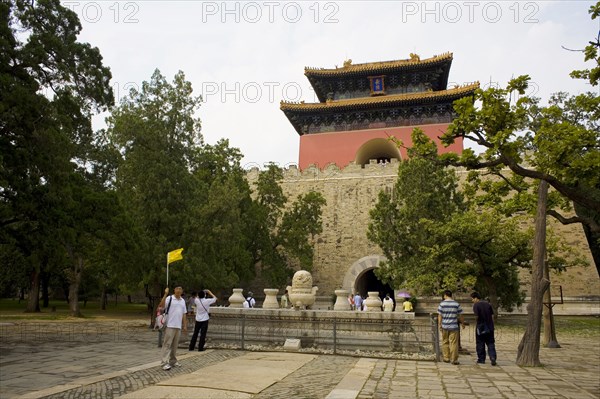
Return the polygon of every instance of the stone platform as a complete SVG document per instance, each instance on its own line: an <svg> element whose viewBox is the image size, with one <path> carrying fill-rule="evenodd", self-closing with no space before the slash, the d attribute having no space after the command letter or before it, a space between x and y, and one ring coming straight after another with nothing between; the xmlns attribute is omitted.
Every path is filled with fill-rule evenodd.
<svg viewBox="0 0 600 399"><path fill-rule="evenodd" d="M244 349L253 345L274 349L282 349L287 339L297 339L301 341L300 348L335 354L358 350L378 352L394 352L399 359L404 353L414 359L414 354L421 354L432 359L435 354L433 343L435 331L429 318L415 319L414 313L394 312L370 312L278 309L211 308L211 328L214 332L211 337L211 345L232 348Z"/></svg>
<svg viewBox="0 0 600 399"><path fill-rule="evenodd" d="M498 366L475 365L475 355L460 354L460 365L456 366L441 362L369 358L357 351L354 357L299 353L257 352L209 349L204 352L179 351L178 359L182 365L165 372L159 365L160 350L156 346L156 333L148 331L145 319L138 322L111 322L77 323L80 333L76 335L68 322L8 323L0 327L0 397L10 399L18 397L31 398L236 398L362 398L449 398L523 398L527 399L566 398L588 399L600 397L600 339L557 332L562 349L541 348L540 357L545 367L523 368L515 365L516 351L522 332L511 328L500 328L497 332ZM474 337L472 329L466 329L462 340L464 348L474 354ZM214 331L209 325L209 339Z"/></svg>

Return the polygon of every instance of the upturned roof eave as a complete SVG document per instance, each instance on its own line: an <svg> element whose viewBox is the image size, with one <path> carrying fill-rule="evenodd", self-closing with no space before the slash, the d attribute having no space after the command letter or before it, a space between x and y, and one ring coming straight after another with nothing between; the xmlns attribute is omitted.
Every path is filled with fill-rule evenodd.
<svg viewBox="0 0 600 399"><path fill-rule="evenodd" d="M334 68L330 69L326 68L305 67L305 76L322 77L345 76L350 76L361 75L365 73L377 75L378 74L393 71L408 70L426 67L436 64L451 63L454 55L450 52L445 53L421 60L411 59L356 64L352 64L339 68Z"/></svg>
<svg viewBox="0 0 600 399"><path fill-rule="evenodd" d="M280 109L283 111L327 111L351 109L374 106L392 106L397 104L408 103L418 101L427 101L427 102L452 98L459 98L473 93L480 86L479 82L475 82L467 85L445 90L429 92L410 93L369 97L313 103L280 102Z"/></svg>

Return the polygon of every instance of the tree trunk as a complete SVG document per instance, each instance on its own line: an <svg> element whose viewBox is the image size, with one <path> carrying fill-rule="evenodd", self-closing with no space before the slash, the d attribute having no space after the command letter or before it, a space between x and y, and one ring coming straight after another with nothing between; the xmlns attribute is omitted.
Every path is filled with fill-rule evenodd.
<svg viewBox="0 0 600 399"><path fill-rule="evenodd" d="M600 276L600 232L592 230L588 224L582 224L583 229L586 237L591 254L597 270L598 276ZM581 216L589 218L593 218L596 223L600 224L600 216L598 213L583 207L575 203L574 204L574 209L577 216Z"/></svg>
<svg viewBox="0 0 600 399"><path fill-rule="evenodd" d="M82 317L79 305L79 298L78 293L80 285L83 267L83 258L77 254L73 260L73 269L71 272L69 288L69 305L70 315L73 317Z"/></svg>
<svg viewBox="0 0 600 399"><path fill-rule="evenodd" d="M40 272L36 269L30 274L30 284L28 301L27 306L25 312L30 313L36 312L40 312L39 298L40 286Z"/></svg>
<svg viewBox="0 0 600 399"><path fill-rule="evenodd" d="M541 179L538 191L538 199L533 248L533 262L532 266L530 303L527 307L528 312L526 329L523 337L518 347L516 364L520 366L541 366L539 358L540 338L541 322L543 303L543 295L549 286L549 281L544 278L544 267L546 247L546 210L548 187L548 183Z"/></svg>
<svg viewBox="0 0 600 399"><path fill-rule="evenodd" d="M105 311L107 307L107 301L108 303L107 296L107 292L106 285L103 285L101 295L101 310L103 310Z"/></svg>
<svg viewBox="0 0 600 399"><path fill-rule="evenodd" d="M44 308L48 308L49 304L49 281L50 277L49 273L45 272L44 272L42 273L41 274L41 278L42 300L43 302L42 307Z"/></svg>
<svg viewBox="0 0 600 399"><path fill-rule="evenodd" d="M497 321L498 312L499 306L498 296L496 287L492 278L488 276L485 276L485 279L488 290L489 296L490 305L492 306L494 312L493 317L494 323L498 322Z"/></svg>
<svg viewBox="0 0 600 399"><path fill-rule="evenodd" d="M550 285L544 294L543 322L544 327L544 331L542 343L545 347L554 348L561 348L557 340L556 335L554 320L553 311L551 303L551 292ZM550 282L550 278L549 269L547 262L545 262L544 267L544 278Z"/></svg>
<svg viewBox="0 0 600 399"><path fill-rule="evenodd" d="M127 301L130 305L132 302L132 300L131 295L128 294L127 297Z"/></svg>
<svg viewBox="0 0 600 399"><path fill-rule="evenodd" d="M154 283L154 291L160 294L156 296L151 296L151 291L147 289L148 305L150 316L150 327L153 328L155 324L156 314L159 303L160 305L160 300L162 297L162 293L161 295L162 289L160 283Z"/></svg>

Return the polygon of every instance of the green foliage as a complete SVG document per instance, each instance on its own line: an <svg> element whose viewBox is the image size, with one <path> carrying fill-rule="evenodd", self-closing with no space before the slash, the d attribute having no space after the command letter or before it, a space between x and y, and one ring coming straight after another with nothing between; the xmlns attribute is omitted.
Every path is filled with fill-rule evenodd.
<svg viewBox="0 0 600 399"><path fill-rule="evenodd" d="M239 165L239 154L227 148L227 143L220 143L213 147L202 148L201 124L196 115L201 102L201 98L192 96L192 88L182 72L175 75L171 84L156 69L149 82L144 82L140 90L131 90L128 96L112 112L107 120L108 126L107 133L111 144L119 156L115 184L121 203L136 224L138 246L129 268L134 270L139 284L150 285L158 296L165 281L166 253L174 249L184 246L184 262L172 265L172 281L181 284L196 271L203 272L207 282L219 281L224 277L221 264L210 265L220 251L214 247L215 243L207 240L202 232L210 232L218 222L221 211L229 209L222 206L222 200L232 201L238 197L224 191L236 185L229 180L227 170ZM190 283L201 283L196 279L191 279ZM214 254L207 258L202 255Z"/></svg>
<svg viewBox="0 0 600 399"><path fill-rule="evenodd" d="M463 166L469 169L486 170L484 174L494 176L494 180L485 179L474 174L470 175L465 194L482 204L494 205L505 214L525 211L530 212L536 207L535 192L537 178L545 180L552 186L548 202L548 213L564 224L579 223L583 225L597 268L600 268L600 138L599 134L600 98L597 94L587 93L571 96L564 93L558 93L552 96L547 106L540 106L537 99L524 96L513 98L514 93L522 93L530 77L522 76L510 81L505 89L493 88L475 91L475 104L470 97L455 101L457 116L442 139L445 144L449 144L459 137L475 142L486 149L483 153L476 155L470 151L459 157L446 156L441 159L445 164ZM566 217L564 212L576 212L576 217Z"/></svg>
<svg viewBox="0 0 600 399"><path fill-rule="evenodd" d="M22 281L22 275L32 276L29 311L37 310L37 284L42 273L65 267L66 256L76 252L88 254L97 237L87 229L100 221L93 209L84 210L89 198L103 197L106 187L101 180L89 173L102 164L101 150L97 149L99 140L90 127L92 112L108 109L113 103L109 69L103 65L99 50L77 40L81 26L75 13L61 6L58 0L33 1L3 1L0 5L0 28L2 32L0 43L0 206L0 243L4 246L3 253L19 252L20 267L14 269L16 281ZM87 236L84 242L77 237Z"/></svg>
<svg viewBox="0 0 600 399"><path fill-rule="evenodd" d="M519 288L518 267L528 267L531 256L530 241L532 232L521 230L518 220L506 218L497 211L486 210L467 200L459 189L457 175L438 160L436 146L420 130L414 129L412 157L399 165L398 178L392 193L381 191L376 207L370 212L371 220L368 231L368 238L379 245L387 259L376 273L381 279L394 285L409 287L418 293L428 295L438 294L442 289L464 291L475 289L493 298L495 307L500 305L507 309L522 303L523 295Z"/></svg>
<svg viewBox="0 0 600 399"><path fill-rule="evenodd" d="M589 69L577 70L572 71L570 75L572 78L588 80L592 86L597 86L600 79L600 56L599 52L600 44L600 32L595 40L589 42L589 44L582 51L584 54L584 61L595 61L595 66ZM600 2L598 2L594 5L592 5L588 11L591 16L591 19L594 20L600 16Z"/></svg>
<svg viewBox="0 0 600 399"><path fill-rule="evenodd" d="M531 249L532 230L522 230L519 225L519 220L515 218L505 218L494 210L486 210L478 209L454 214L452 218L445 226L441 227L442 234L460 244L460 252L465 261L463 268L470 271L475 281L470 282L472 287L483 295L490 297L495 306L501 306L506 310L511 310L514 305L521 305L525 295L520 288L518 273L518 267L529 267L532 254Z"/></svg>
<svg viewBox="0 0 600 399"><path fill-rule="evenodd" d="M180 71L171 84L158 70L148 82L144 82L140 91L133 90L108 118L108 137L118 158L115 182L120 202L126 209L138 238L136 253L128 267L142 284L149 286L155 295L159 295L165 282L165 258L168 251L181 247L185 248L182 261L170 266L170 282L183 285L189 290L209 287L214 290L225 289L250 282L255 276L257 266L265 280L280 285L290 277L292 259L297 259L302 267L312 266L312 248L308 236L320 232L320 208L324 202L321 196L311 192L289 205L280 185L283 175L280 169L271 164L259 176L254 200L241 163L242 155L238 149L230 148L228 140L222 140L213 145L205 144L200 133L201 122L196 116L202 100L192 95L192 87Z"/></svg>
<svg viewBox="0 0 600 399"><path fill-rule="evenodd" d="M306 270L310 270L313 262L313 248L310 238L322 232L322 207L327 203L320 193L310 191L305 194L298 196L294 202L288 205L288 199L284 196L280 183L283 178L283 171L274 164L269 164L265 170L260 172L256 184L256 199L251 207L254 218L253 250L255 262L259 267L263 278L274 286L281 286L288 282L294 270L295 265Z"/></svg>

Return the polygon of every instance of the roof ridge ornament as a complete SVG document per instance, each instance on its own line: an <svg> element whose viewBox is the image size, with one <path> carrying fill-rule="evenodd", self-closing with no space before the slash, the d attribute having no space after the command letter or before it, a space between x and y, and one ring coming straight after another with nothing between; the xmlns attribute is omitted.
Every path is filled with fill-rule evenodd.
<svg viewBox="0 0 600 399"><path fill-rule="evenodd" d="M410 61L415 62L420 62L420 56L418 54L414 53L410 53ZM435 54L432 58L436 58Z"/></svg>

